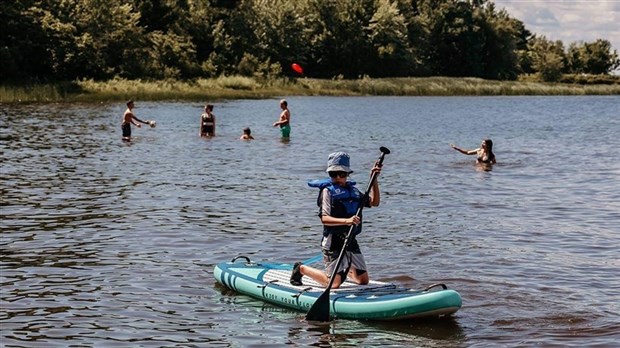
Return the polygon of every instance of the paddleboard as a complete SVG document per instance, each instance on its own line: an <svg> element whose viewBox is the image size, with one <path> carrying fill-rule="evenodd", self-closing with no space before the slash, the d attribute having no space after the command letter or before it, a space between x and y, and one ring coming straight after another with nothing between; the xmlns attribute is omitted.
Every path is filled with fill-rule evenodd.
<svg viewBox="0 0 620 348"><path fill-rule="evenodd" d="M330 314L332 318L371 320L401 320L414 318L439 317L454 314L462 305L461 295L443 284L434 284L422 289L411 289L395 284L370 280L368 285L360 285L347 281L338 288L330 290ZM321 294L325 291L325 287L307 277L303 277L303 285L297 286L291 285L289 279L294 265L283 263L253 262L245 256L237 256L230 262L218 263L214 269L214 276L217 282L237 292L271 303L303 312L307 312ZM320 259L320 255L307 261Z"/></svg>

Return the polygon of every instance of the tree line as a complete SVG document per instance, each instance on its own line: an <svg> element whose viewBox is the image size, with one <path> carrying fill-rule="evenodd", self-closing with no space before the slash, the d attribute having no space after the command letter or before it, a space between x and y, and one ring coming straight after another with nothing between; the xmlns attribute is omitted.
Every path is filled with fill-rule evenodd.
<svg viewBox="0 0 620 348"><path fill-rule="evenodd" d="M552 41L529 32L520 20L513 18L504 10L497 10L493 2L485 0L460 1L454 0L20 0L3 2L0 8L0 75L3 82L28 81L63 81L88 78L103 80L119 77L129 79L188 79L236 74L259 77L273 77L295 75L289 66L294 62L303 66L307 77L332 78L428 76L473 77L513 81L521 74L538 74L544 81L556 81L564 74L607 74L620 66L618 55L606 39L572 43L567 47L560 41Z"/></svg>

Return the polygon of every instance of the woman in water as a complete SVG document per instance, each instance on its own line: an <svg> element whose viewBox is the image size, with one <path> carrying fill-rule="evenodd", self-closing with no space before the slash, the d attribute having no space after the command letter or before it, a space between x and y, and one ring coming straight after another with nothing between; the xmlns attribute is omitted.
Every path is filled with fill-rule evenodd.
<svg viewBox="0 0 620 348"><path fill-rule="evenodd" d="M200 136L215 136L215 115L212 113L213 109L213 105L208 103L205 107L205 113L201 114L200 121Z"/></svg>
<svg viewBox="0 0 620 348"><path fill-rule="evenodd" d="M484 139L481 144L481 147L473 150L466 150L459 148L453 144L449 144L452 148L466 155L477 155L477 162L485 164L495 164L496 162L495 156L492 150L493 144L492 139Z"/></svg>

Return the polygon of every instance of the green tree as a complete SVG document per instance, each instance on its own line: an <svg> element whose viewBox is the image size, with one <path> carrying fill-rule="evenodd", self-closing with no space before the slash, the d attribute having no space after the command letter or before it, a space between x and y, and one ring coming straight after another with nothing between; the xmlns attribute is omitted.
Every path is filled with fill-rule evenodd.
<svg viewBox="0 0 620 348"><path fill-rule="evenodd" d="M145 38L144 29L139 24L141 15L129 4L123 4L123 0L79 0L73 16L74 23L77 28L77 39L81 47L79 61L87 75L96 79L103 79L118 75L123 77L134 78L147 75L146 63L148 58L148 42Z"/></svg>
<svg viewBox="0 0 620 348"><path fill-rule="evenodd" d="M610 41L599 39L589 43L572 43L569 47L567 54L568 66L571 73L606 74L614 70L620 66L620 61L616 50L612 50Z"/></svg>
<svg viewBox="0 0 620 348"><path fill-rule="evenodd" d="M0 7L0 81L32 80L49 78L51 69L48 47L49 37L42 27L38 15L42 10L37 1L31 0L21 1L4 1Z"/></svg>
<svg viewBox="0 0 620 348"><path fill-rule="evenodd" d="M521 21L511 18L504 9L496 13L494 3L490 3L475 11L475 17L481 29L484 40L483 50L484 54L482 62L483 70L481 77L492 79L503 79L513 80L517 78L519 71L518 47L525 47L525 36L529 35Z"/></svg>
<svg viewBox="0 0 620 348"><path fill-rule="evenodd" d="M567 58L567 64L566 69L568 73L584 73L583 59L582 54L583 56L583 45L581 45L577 42L572 42L569 46L566 54Z"/></svg>
<svg viewBox="0 0 620 348"><path fill-rule="evenodd" d="M236 73L238 66L246 52L252 52L255 37L249 24L246 0L211 0L207 10L209 14L204 18L207 23L206 31L203 36L206 40L200 40L195 37L198 57L201 61L203 72L208 76L213 76ZM200 28L199 24L194 28ZM202 60L206 55L206 60Z"/></svg>
<svg viewBox="0 0 620 348"><path fill-rule="evenodd" d="M251 41L247 41L248 51L261 62L271 61L280 63L286 71L290 71L290 63L297 62L305 65L305 58L308 53L308 36L309 32L304 15L307 11L303 2L293 2L286 0L248 0L244 5L243 12L246 17L246 22L252 34Z"/></svg>
<svg viewBox="0 0 620 348"><path fill-rule="evenodd" d="M484 55L484 38L480 26L474 19L472 5L467 2L452 0L420 0L417 5L421 15L430 26L430 45L431 49L427 63L432 67L433 75L460 76L482 76L484 71L482 63Z"/></svg>
<svg viewBox="0 0 620 348"><path fill-rule="evenodd" d="M122 5L120 0L77 0L51 1L39 1L33 6L26 10L25 14L33 18L44 39L39 44L44 44L51 77L56 80L70 79L83 77L108 78L116 74L131 70L129 67L143 66L135 63L139 57L135 55L135 46L140 50L141 30L133 24L139 19L139 13L132 12L131 5ZM140 76L143 71L137 71L135 76Z"/></svg>
<svg viewBox="0 0 620 348"><path fill-rule="evenodd" d="M368 73L370 71L373 54L373 47L368 38L368 30L370 21L375 9L375 0L343 0L339 1L325 0L309 0L308 26L310 31L308 40L310 49L307 59L309 70L315 72L317 77L328 77L341 76L349 78L355 78Z"/></svg>
<svg viewBox="0 0 620 348"><path fill-rule="evenodd" d="M195 48L197 63L204 64L209 58L210 54L214 52L214 35L217 23L224 18L229 18L231 11L228 7L217 7L217 1L204 1L197 0L193 1L188 1L188 5L187 16L184 18L186 35L190 38ZM206 70L202 69L201 74L209 76L213 74L214 66Z"/></svg>
<svg viewBox="0 0 620 348"><path fill-rule="evenodd" d="M375 51L376 59L372 62L374 67L373 71L379 76L406 76L410 71L410 66L414 60L413 55L413 51L409 45L408 30L405 17L401 14L396 2L390 2L390 0L378 0L376 10L368 25L369 39Z"/></svg>
<svg viewBox="0 0 620 348"><path fill-rule="evenodd" d="M543 80L556 81L562 73L606 74L620 66L618 55L607 40L571 44L566 53L561 41L552 42L543 37L532 36L521 21L510 17L505 11L497 11L492 1L482 0L228 0L21 0L4 2L0 9L0 77L1 81L22 80L69 80L77 78L107 79L116 76L131 78L187 78L237 73L255 76L270 76L293 73L289 67L292 62L300 63L308 76L318 77L403 76L473 76L496 79L515 79L518 73L538 73Z"/></svg>
<svg viewBox="0 0 620 348"><path fill-rule="evenodd" d="M188 12L189 4L184 0L133 0L130 3L135 10L141 14L137 24L143 28L147 28L149 32L166 32L171 31L177 34L182 27Z"/></svg>
<svg viewBox="0 0 620 348"><path fill-rule="evenodd" d="M528 44L531 57L533 71L539 74L543 81L551 82L555 82L560 79L565 68L566 57L564 51L563 43L559 40L554 42L549 40L544 36L539 37L534 36Z"/></svg>
<svg viewBox="0 0 620 348"><path fill-rule="evenodd" d="M181 36L170 32L164 33L160 31L154 31L149 34L150 47L149 51L150 55L150 60L149 67L156 78L171 78L178 79L196 76L199 68L195 58L195 50L193 44L188 37Z"/></svg>
<svg viewBox="0 0 620 348"><path fill-rule="evenodd" d="M432 72L430 65L428 63L431 51L433 51L430 34L430 21L428 16L421 16L419 10L417 1L403 0L398 0L398 4L399 12L403 15L407 29L408 47L411 54L409 63L409 72L406 76L429 76Z"/></svg>

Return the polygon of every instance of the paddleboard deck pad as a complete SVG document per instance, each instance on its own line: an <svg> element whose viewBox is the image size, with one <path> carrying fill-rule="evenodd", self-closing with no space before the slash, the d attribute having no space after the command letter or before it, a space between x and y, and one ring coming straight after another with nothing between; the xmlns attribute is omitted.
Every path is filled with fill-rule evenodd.
<svg viewBox="0 0 620 348"><path fill-rule="evenodd" d="M400 320L413 318L438 317L453 314L462 306L461 296L456 291L449 289L443 284L434 284L424 289L412 289L390 283L371 281L366 285L359 285L346 280L338 289L330 289L330 314L332 318L379 320ZM290 276L294 265L282 263L252 262L247 256L237 256L230 262L218 263L214 269L214 278L221 284L237 292L271 303L303 312L307 312L321 294L325 291L325 287L307 277L302 278L303 285L295 286L290 284Z"/></svg>

